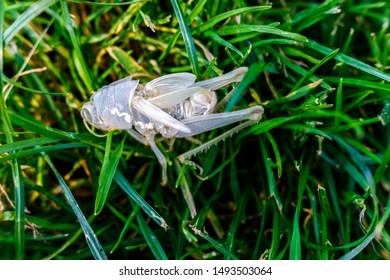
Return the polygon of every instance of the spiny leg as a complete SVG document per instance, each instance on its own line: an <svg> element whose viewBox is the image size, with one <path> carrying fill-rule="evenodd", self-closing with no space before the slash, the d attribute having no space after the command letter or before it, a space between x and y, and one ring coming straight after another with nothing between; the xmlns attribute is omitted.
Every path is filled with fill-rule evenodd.
<svg viewBox="0 0 390 280"><path fill-rule="evenodd" d="M199 152L209 149L213 145L214 145L242 129L252 125L256 123L261 120L264 110L262 106L256 106L232 112L221 113L195 117L183 120L187 126L191 129L192 133L189 135L195 135L203 132L244 120L248 120L248 121L238 125L230 130L203 144L194 149L182 154L178 157L180 162L190 164L188 165L193 165L193 163L187 159ZM184 137L189 136L188 134L179 133L179 137Z"/></svg>
<svg viewBox="0 0 390 280"><path fill-rule="evenodd" d="M252 120L257 122L261 120L264 110L262 106L259 105L248 108L232 112L218 113L206 115L196 116L188 118L181 120L182 124L189 128L191 132L178 131L177 137L186 137L191 136L221 127L245 120Z"/></svg>

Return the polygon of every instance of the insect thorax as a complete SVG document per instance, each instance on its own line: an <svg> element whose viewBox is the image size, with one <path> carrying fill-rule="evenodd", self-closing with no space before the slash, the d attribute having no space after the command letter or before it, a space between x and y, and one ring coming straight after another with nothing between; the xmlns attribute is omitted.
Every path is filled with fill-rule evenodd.
<svg viewBox="0 0 390 280"><path fill-rule="evenodd" d="M201 88L198 92L194 94L189 98L182 102L165 111L173 117L178 120L186 119L191 117L210 114L214 111L215 106L217 102L217 98L215 92L205 88Z"/></svg>

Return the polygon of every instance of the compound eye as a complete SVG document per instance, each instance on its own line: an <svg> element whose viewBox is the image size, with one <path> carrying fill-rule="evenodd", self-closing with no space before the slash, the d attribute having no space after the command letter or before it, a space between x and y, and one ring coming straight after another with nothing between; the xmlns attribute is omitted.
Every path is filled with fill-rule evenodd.
<svg viewBox="0 0 390 280"><path fill-rule="evenodd" d="M88 123L88 124L97 128L101 130L108 130L107 126L103 123L98 115L96 107L94 103L90 101L84 104L81 111L81 115L84 121L84 123Z"/></svg>
<svg viewBox="0 0 390 280"><path fill-rule="evenodd" d="M81 111L81 115L84 120L85 121L91 125L95 125L94 119L95 120L97 116L96 115L96 110L95 106L94 106L89 102L85 104L84 104Z"/></svg>

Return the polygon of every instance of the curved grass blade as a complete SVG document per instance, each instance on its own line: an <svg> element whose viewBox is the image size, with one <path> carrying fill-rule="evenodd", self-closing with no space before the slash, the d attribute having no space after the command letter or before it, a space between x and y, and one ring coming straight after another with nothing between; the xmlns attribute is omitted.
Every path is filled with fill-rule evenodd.
<svg viewBox="0 0 390 280"><path fill-rule="evenodd" d="M390 82L390 75L383 72L361 61L351 57L344 54L339 53L334 56L335 60L346 64L362 71L369 74ZM322 54L327 55L332 54L333 50L322 45L316 42L311 40L307 40L304 44L307 47Z"/></svg>
<svg viewBox="0 0 390 280"><path fill-rule="evenodd" d="M80 4L92 5L101 6L116 6L127 5L125 6L132 4L138 3L144 1L142 0L136 0L124 2L106 2L108 3L102 2L87 1L81 0L67 0L68 2L72 2Z"/></svg>
<svg viewBox="0 0 390 280"><path fill-rule="evenodd" d="M291 61L284 55L277 51L272 47L268 45L264 45L264 48L269 52L276 58L280 59L286 66L287 67L298 74L302 76L305 76L308 72L308 70L307 70L301 66ZM309 81L314 82L318 82L319 78L312 74L312 75L307 77ZM320 84L324 89L329 90L333 89L332 88L331 86L324 81Z"/></svg>
<svg viewBox="0 0 390 280"><path fill-rule="evenodd" d="M77 218L84 233L85 238L91 252L95 259L105 260L107 257L102 247L89 223L82 212L78 204L69 188L64 180L58 172L56 168L47 154L42 153L43 157L50 167L55 175L61 187L68 202L75 214Z"/></svg>
<svg viewBox="0 0 390 280"><path fill-rule="evenodd" d="M330 60L338 53L339 49L337 49L335 50L326 56L319 62L306 73L298 82L291 91L293 91L297 90L307 77L311 76L317 69L328 61Z"/></svg>
<svg viewBox="0 0 390 280"><path fill-rule="evenodd" d="M227 250L224 246L212 238L208 235L203 232L199 232L199 235L210 243L214 248L220 252L226 257L230 259L237 260L239 258Z"/></svg>
<svg viewBox="0 0 390 280"><path fill-rule="evenodd" d="M281 178L282 174L283 165L282 164L281 154L277 144L274 138L271 133L267 132L265 134L269 142L270 142L275 155L276 164L277 168L277 172L278 178Z"/></svg>
<svg viewBox="0 0 390 280"><path fill-rule="evenodd" d="M298 99L308 94L313 90L319 85L322 83L322 80L317 80L317 81L304 86L291 92L285 96L281 98L267 102L267 105L270 106L275 106L273 105L284 103Z"/></svg>
<svg viewBox="0 0 390 280"><path fill-rule="evenodd" d="M378 238L381 236L382 232L383 229L390 216L390 195L388 199L387 205L384 209L386 210L376 226L375 227L372 233L367 236L359 245L346 254L341 257L340 260L350 260L357 256L361 251L369 245L374 238Z"/></svg>
<svg viewBox="0 0 390 280"><path fill-rule="evenodd" d="M368 89L375 90L378 95L382 95L386 97L389 97L390 92L390 88L389 84L369 81L360 79L343 77L343 85L360 89ZM323 79L330 83L335 83L333 84L339 83L340 79L340 77L332 77L328 76Z"/></svg>
<svg viewBox="0 0 390 280"><path fill-rule="evenodd" d="M55 139L73 141L77 140L81 141L85 141L92 142L91 145L96 145L96 137L89 133L85 134L81 134L72 132L68 132L58 129L47 126L40 122L29 116L25 115L9 110L8 109L8 113L13 124L21 127L28 131L34 132L40 135L50 137Z"/></svg>
<svg viewBox="0 0 390 280"><path fill-rule="evenodd" d="M302 42L307 42L307 41L306 37L302 36L302 35L285 31L269 25L249 25L242 24L238 25L234 25L228 26L223 27L217 31L218 34L222 36L229 35L235 35L254 32L271 34L276 35L287 38Z"/></svg>
<svg viewBox="0 0 390 280"><path fill-rule="evenodd" d="M332 146L328 145L327 148L328 152L327 153L332 156L333 160L334 158L339 165L339 166L343 168L358 185L360 185L365 192L369 190L370 186L366 179L360 171L357 165L348 158L339 150ZM338 140L336 135L332 134L331 137L337 141Z"/></svg>
<svg viewBox="0 0 390 280"><path fill-rule="evenodd" d="M48 137L42 137L40 138L36 138L24 140L8 144L1 145L0 148L0 154L2 154L6 152L11 152L19 150L26 148L40 146L57 142L60 140Z"/></svg>
<svg viewBox="0 0 390 280"><path fill-rule="evenodd" d="M18 32L33 19L40 14L49 7L58 1L59 0L42 0L35 3L28 8L24 13L17 17L17 18L7 29L4 33L4 45L8 45L16 34Z"/></svg>
<svg viewBox="0 0 390 280"><path fill-rule="evenodd" d="M38 90L27 87L24 86L18 83L7 77L2 73L1 74L1 78L3 81L8 83L16 87L25 91L27 91L35 93L50 95L57 96L66 96L69 94L67 93L48 92L40 90Z"/></svg>
<svg viewBox="0 0 390 280"><path fill-rule="evenodd" d="M246 7L233 10L220 14L210 19L206 22L198 26L194 31L195 32L200 31L198 32L203 32L209 30L215 25L220 22L230 17L241 14L246 13L254 12L258 12L270 9L273 7L271 6L256 6L254 7Z"/></svg>
<svg viewBox="0 0 390 280"><path fill-rule="evenodd" d="M87 144L77 143L66 143L64 144L57 144L55 145L38 147L22 151L17 152L13 152L6 156L0 157L0 163L7 162L5 161L13 160L27 156L43 152L54 151L60 151L65 149L80 148L89 146Z"/></svg>
<svg viewBox="0 0 390 280"><path fill-rule="evenodd" d="M330 136L321 130L311 126L305 124L297 123L293 123L291 124L286 124L281 126L281 128L287 129L291 129L297 131L303 131L303 132L308 134L319 135L330 140L332 140L331 136Z"/></svg>
<svg viewBox="0 0 390 280"><path fill-rule="evenodd" d="M114 46L109 46L111 47L107 47L107 51L112 58L119 63L128 74L131 74L135 72L146 72L146 70L141 66L127 53L122 49L118 47Z"/></svg>
<svg viewBox="0 0 390 280"><path fill-rule="evenodd" d="M241 58L244 57L244 56L241 51L240 51L229 42L225 40L221 37L215 32L210 30L209 30L205 32L205 34L206 36L211 38L212 39L216 42L223 46L228 47L226 48L230 49L238 54Z"/></svg>
<svg viewBox="0 0 390 280"><path fill-rule="evenodd" d="M130 184L119 170L116 170L114 177L114 179L119 186L125 191L136 204L140 206L143 211L159 225L166 230L169 228L169 227L166 222L158 213L158 212L151 207L136 191Z"/></svg>
<svg viewBox="0 0 390 280"><path fill-rule="evenodd" d="M179 5L176 0L170 0L177 18L181 32L182 32L184 43L186 49L193 73L197 76L200 76L200 71L197 56L195 47L193 39L188 26L184 19L183 14L181 10Z"/></svg>
<svg viewBox="0 0 390 280"><path fill-rule="evenodd" d="M294 115L296 116L286 117L281 117L263 121L253 126L249 129L240 134L237 138L240 139L240 138L250 134L260 134L280 126L288 122L293 121L293 120L301 117L301 115Z"/></svg>

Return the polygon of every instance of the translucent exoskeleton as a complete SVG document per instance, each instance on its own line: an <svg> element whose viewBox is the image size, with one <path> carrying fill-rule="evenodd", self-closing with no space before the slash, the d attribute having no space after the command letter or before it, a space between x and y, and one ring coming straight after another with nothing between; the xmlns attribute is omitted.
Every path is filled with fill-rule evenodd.
<svg viewBox="0 0 390 280"><path fill-rule="evenodd" d="M194 83L197 77L190 73L179 73L166 75L155 79L145 84L140 84L138 80L133 80L130 76L103 87L93 94L89 102L84 104L81 111L81 115L87 128L91 131L90 126L93 126L103 131L118 130L125 130L134 138L140 142L151 147L157 158L162 168L162 185L167 183L167 161L163 154L156 145L154 140L156 133L165 138L187 137L244 120L250 120L246 125L236 127L238 129L261 120L264 108L260 105L232 112L213 113L217 103L216 90L232 83L239 83L247 71L247 67L241 67L218 77ZM193 150L183 154L179 158L182 162L200 149L205 149L228 136L224 134L218 139L214 139Z"/></svg>

